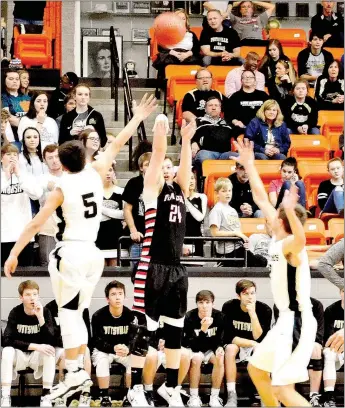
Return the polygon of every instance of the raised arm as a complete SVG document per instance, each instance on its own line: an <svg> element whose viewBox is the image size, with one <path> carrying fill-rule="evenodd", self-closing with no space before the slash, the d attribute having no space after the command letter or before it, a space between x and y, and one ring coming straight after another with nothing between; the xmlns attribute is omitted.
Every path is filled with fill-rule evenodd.
<svg viewBox="0 0 345 408"><path fill-rule="evenodd" d="M270 202L266 191L263 183L255 166L255 162L253 148L253 143L248 140L247 138L242 141L235 142L236 147L240 156L236 158L236 161L242 164L245 168L248 175L252 193L254 201L267 219L267 220L271 226L273 221L276 215L276 211Z"/></svg>
<svg viewBox="0 0 345 408"><path fill-rule="evenodd" d="M196 122L194 121L190 122L187 126L185 121L183 121L182 128L181 127L182 145L180 163L179 169L177 173L177 182L180 186L186 198L189 194L189 190L192 162L192 157L191 140L195 134L196 128Z"/></svg>
<svg viewBox="0 0 345 408"><path fill-rule="evenodd" d="M138 127L140 123L144 120L156 109L157 105L156 100L152 94L149 98L146 93L137 107L133 101L134 116L127 125L117 136L98 159L91 164L100 174L103 180L106 176L106 174L112 163L115 158L121 149L127 142L134 133Z"/></svg>
<svg viewBox="0 0 345 408"><path fill-rule="evenodd" d="M259 6L265 9L268 16L269 18L272 15L275 10L275 4L273 3L264 2L260 1L253 1L254 4Z"/></svg>

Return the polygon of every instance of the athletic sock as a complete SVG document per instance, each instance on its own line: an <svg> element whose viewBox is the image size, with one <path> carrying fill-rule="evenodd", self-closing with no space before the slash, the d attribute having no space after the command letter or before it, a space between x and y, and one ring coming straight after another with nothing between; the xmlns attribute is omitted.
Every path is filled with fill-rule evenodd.
<svg viewBox="0 0 345 408"><path fill-rule="evenodd" d="M1 395L4 397L10 397L11 390L11 386L2 386L1 389Z"/></svg>
<svg viewBox="0 0 345 408"><path fill-rule="evenodd" d="M198 395L198 388L190 388L190 394L191 398L192 396L194 397L198 397L199 393Z"/></svg>
<svg viewBox="0 0 345 408"><path fill-rule="evenodd" d="M227 391L230 392L236 392L236 382L228 382L226 383L227 389Z"/></svg>
<svg viewBox="0 0 345 408"><path fill-rule="evenodd" d="M218 398L220 390L220 389L211 388L211 396L217 396Z"/></svg>
<svg viewBox="0 0 345 408"><path fill-rule="evenodd" d="M153 384L144 384L144 387L145 391L153 391Z"/></svg>
<svg viewBox="0 0 345 408"><path fill-rule="evenodd" d="M65 366L67 371L70 372L74 372L78 371L79 367L78 366L78 361L77 359L73 360L65 359Z"/></svg>
<svg viewBox="0 0 345 408"><path fill-rule="evenodd" d="M178 384L178 369L167 368L166 371L167 377L166 382L166 386L169 387L175 388Z"/></svg>
<svg viewBox="0 0 345 408"><path fill-rule="evenodd" d="M136 385L142 384L142 376L143 368L132 367L131 370L131 386L132 388Z"/></svg>
<svg viewBox="0 0 345 408"><path fill-rule="evenodd" d="M324 391L327 392L334 392L334 386L327 386L329 387L324 387Z"/></svg>

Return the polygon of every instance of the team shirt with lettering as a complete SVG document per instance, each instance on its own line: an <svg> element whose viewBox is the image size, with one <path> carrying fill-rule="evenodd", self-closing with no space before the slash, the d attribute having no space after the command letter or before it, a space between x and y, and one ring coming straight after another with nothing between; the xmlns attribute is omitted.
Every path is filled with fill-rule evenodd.
<svg viewBox="0 0 345 408"><path fill-rule="evenodd" d="M234 338L238 337L259 342L263 340L267 333L270 329L272 317L272 310L268 305L260 301L256 301L255 310L263 332L261 336L257 339L254 339L252 329L251 319L250 318L249 313L243 311L240 306L240 299L231 299L223 304L222 311L225 316L226 327L224 339L224 344L231 344Z"/></svg>
<svg viewBox="0 0 345 408"><path fill-rule="evenodd" d="M222 52L226 51L232 53L234 49L240 47L240 39L236 31L231 28L223 27L223 30L220 32L216 32L212 30L203 30L201 34L200 41L200 46L206 45L210 45L210 51L215 52Z"/></svg>
<svg viewBox="0 0 345 408"><path fill-rule="evenodd" d="M339 330L343 330L344 326L344 310L342 306L341 305L341 300L338 301L332 304L325 309L325 341L327 341L332 334Z"/></svg>
<svg viewBox="0 0 345 408"><path fill-rule="evenodd" d="M43 314L45 322L41 327L37 318L35 315L29 315L25 313L23 304L21 304L12 309L8 317L8 322L4 333L2 346L5 347L9 346L21 350L25 352L29 351L28 348L31 343L42 344L47 344L55 346L54 331L52 317L50 312L45 306L43 309Z"/></svg>

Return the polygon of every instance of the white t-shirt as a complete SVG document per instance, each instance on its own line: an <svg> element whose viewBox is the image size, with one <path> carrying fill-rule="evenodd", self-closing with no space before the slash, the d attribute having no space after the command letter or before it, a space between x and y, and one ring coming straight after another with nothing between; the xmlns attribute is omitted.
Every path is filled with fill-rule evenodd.
<svg viewBox="0 0 345 408"><path fill-rule="evenodd" d="M249 238L249 249L252 253L256 255L260 255L267 259L269 258L269 254L268 253L269 249L269 245L271 241L271 237L267 234L252 234Z"/></svg>
<svg viewBox="0 0 345 408"><path fill-rule="evenodd" d="M42 125L40 132L42 154L45 147L49 144L58 144L59 132L58 126L55 120L50 117L46 117ZM37 118L31 119L25 116L20 119L18 130L18 136L21 141L22 139L24 130L29 127L37 128Z"/></svg>
<svg viewBox="0 0 345 408"><path fill-rule="evenodd" d="M44 174L48 173L48 168L45 163L41 162L41 161L38 156L39 155L34 155L30 156L31 160L31 164L29 164L22 152L19 156L19 164L22 171L26 171L29 174L35 177L39 177L43 175Z"/></svg>

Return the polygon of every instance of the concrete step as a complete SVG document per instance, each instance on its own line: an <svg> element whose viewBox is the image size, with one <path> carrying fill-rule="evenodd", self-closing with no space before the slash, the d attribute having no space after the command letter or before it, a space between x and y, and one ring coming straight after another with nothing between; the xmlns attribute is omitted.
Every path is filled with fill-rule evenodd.
<svg viewBox="0 0 345 408"><path fill-rule="evenodd" d="M92 100L96 98L106 99L110 99L111 98L111 94L110 87L91 87L91 96ZM145 94L145 93L149 94L153 94L155 93L155 89L151 88L131 88L133 98L136 99L141 99ZM119 90L119 99L123 100L124 98L124 92L122 87L120 87ZM163 97L163 92L161 92L161 100Z"/></svg>

